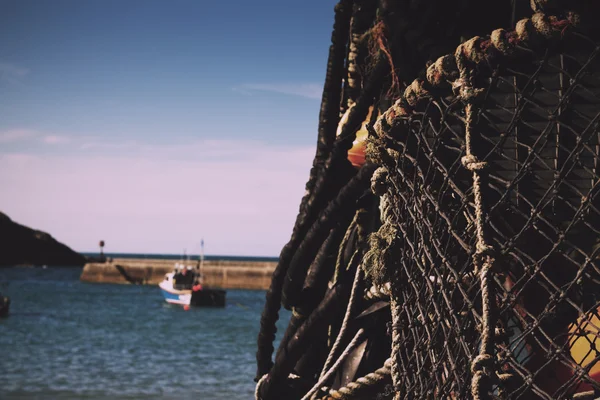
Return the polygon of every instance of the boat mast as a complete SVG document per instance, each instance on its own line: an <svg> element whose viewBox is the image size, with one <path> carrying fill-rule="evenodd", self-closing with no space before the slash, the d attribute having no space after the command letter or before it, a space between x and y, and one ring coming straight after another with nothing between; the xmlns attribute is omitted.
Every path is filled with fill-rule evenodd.
<svg viewBox="0 0 600 400"><path fill-rule="evenodd" d="M201 245L200 260L200 273L202 276L202 270L204 259L204 241L202 237L201 241Z"/></svg>

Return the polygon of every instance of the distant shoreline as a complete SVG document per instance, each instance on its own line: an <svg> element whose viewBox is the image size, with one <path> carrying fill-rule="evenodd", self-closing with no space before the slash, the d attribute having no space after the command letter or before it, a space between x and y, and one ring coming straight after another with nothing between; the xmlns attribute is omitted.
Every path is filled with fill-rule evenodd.
<svg viewBox="0 0 600 400"><path fill-rule="evenodd" d="M182 260L183 256L179 254L163 254L141 253L104 253L105 257L117 259L138 259L171 260ZM221 260L228 261L240 261L263 262L276 262L280 259L277 257L255 256L239 256L217 255L207 255L203 258L208 261L217 261ZM81 255L94 258L99 256L99 252L80 252ZM196 254L189 255L191 261L196 261L200 257Z"/></svg>
<svg viewBox="0 0 600 400"><path fill-rule="evenodd" d="M104 253L105 259L138 260L145 260L149 261L164 260L174 261L183 260L182 255L170 254L156 254L134 253ZM211 263L222 261L229 262L254 263L278 263L279 257L241 256L209 255L204 258L206 262ZM20 264L0 265L0 269L5 268L41 268L45 267L50 268L56 267L79 268L83 268L85 265L49 265L25 263ZM86 264L99 262L99 253L91 252L78 253L86 258ZM196 256L190 256L190 263L196 263L200 257Z"/></svg>

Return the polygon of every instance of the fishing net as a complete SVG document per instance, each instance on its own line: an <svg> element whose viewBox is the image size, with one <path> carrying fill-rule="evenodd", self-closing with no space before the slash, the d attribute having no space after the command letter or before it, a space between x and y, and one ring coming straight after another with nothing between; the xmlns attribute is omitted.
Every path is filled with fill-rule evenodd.
<svg viewBox="0 0 600 400"><path fill-rule="evenodd" d="M600 200L598 195L600 174L600 49L593 24L585 24L599 13L584 2L564 5L533 0L528 17L494 30L505 15L510 22L522 11L511 1L495 15L469 29L443 18L444 4L433 2L387 2L375 3L343 1L338 5L321 117L319 148L291 241L284 248L267 297L258 344L257 398L414 399L563 399L600 397ZM294 312L273 362L271 357L275 322L280 303ZM424 11L435 28L425 31L413 29ZM480 35L464 40L471 30Z"/></svg>

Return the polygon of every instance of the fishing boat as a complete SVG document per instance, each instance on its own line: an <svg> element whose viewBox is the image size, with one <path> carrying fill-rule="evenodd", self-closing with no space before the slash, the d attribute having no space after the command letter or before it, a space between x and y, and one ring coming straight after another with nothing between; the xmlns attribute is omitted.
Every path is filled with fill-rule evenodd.
<svg viewBox="0 0 600 400"><path fill-rule="evenodd" d="M196 306L225 307L226 290L211 288L204 286L202 280L203 276L202 272L204 259L204 242L202 239L201 246L201 253L196 267L182 263L176 263L173 271L166 274L163 280L158 284L164 298L167 303L181 305L185 307Z"/></svg>

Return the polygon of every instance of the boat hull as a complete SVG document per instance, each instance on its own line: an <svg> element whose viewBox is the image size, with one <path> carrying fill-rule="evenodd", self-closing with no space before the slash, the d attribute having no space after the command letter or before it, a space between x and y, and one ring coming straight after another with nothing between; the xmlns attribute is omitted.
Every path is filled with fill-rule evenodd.
<svg viewBox="0 0 600 400"><path fill-rule="evenodd" d="M220 289L202 288L204 289L192 292L191 301L190 305L194 306L217 307L224 307L226 302L226 291Z"/></svg>
<svg viewBox="0 0 600 400"><path fill-rule="evenodd" d="M173 304L186 305L190 305L192 296L192 290L177 290L166 288L161 285L160 287L162 295L167 303Z"/></svg>

